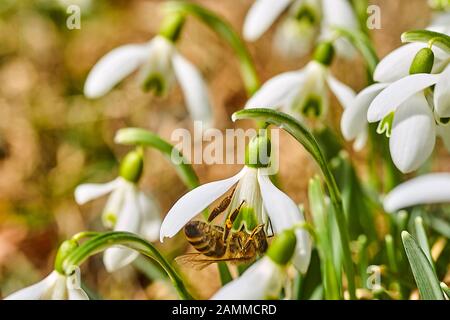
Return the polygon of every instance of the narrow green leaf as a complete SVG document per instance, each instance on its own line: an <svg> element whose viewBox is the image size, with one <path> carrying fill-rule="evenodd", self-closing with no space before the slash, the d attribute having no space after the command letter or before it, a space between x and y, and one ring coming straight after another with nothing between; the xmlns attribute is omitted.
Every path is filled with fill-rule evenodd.
<svg viewBox="0 0 450 320"><path fill-rule="evenodd" d="M251 57L244 43L239 36L233 29L231 25L222 18L210 11L194 3L186 1L171 1L166 4L166 10L194 16L199 19L208 26L230 45L239 60L243 81L249 96L253 95L258 90L260 83L258 76Z"/></svg>
<svg viewBox="0 0 450 320"><path fill-rule="evenodd" d="M337 278L337 273L333 265L334 257L332 246L329 235L333 232L329 228L333 226L328 222L327 215L329 211L325 203L325 196L322 189L320 179L318 176L309 181L308 196L311 212L316 230L317 246L320 257L324 290L324 294L327 299L333 300L342 298L339 289L339 282Z"/></svg>
<svg viewBox="0 0 450 320"><path fill-rule="evenodd" d="M423 219L420 217L416 217L414 221L416 234L418 242L420 247L427 257L430 263L434 270L434 265L431 254L430 248L428 242L427 237L423 223Z"/></svg>
<svg viewBox="0 0 450 320"><path fill-rule="evenodd" d="M437 278L432 267L425 254L420 248L415 239L407 232L403 230L402 235L402 239L412 272L418 288L422 300L443 300L444 298L440 285L440 283Z"/></svg>
<svg viewBox="0 0 450 320"><path fill-rule="evenodd" d="M157 135L144 129L136 128L125 128L120 130L116 133L115 142L119 144L130 145L137 145L151 147L161 152L171 163L175 165L177 172L182 180L188 188L193 189L199 185L199 180L194 170L178 149Z"/></svg>
<svg viewBox="0 0 450 320"><path fill-rule="evenodd" d="M418 42L427 43L427 44L431 43L435 46L440 48L450 54L450 38L448 35L428 30L414 30L412 31L408 31L402 34L401 39L403 43L410 42Z"/></svg>
<svg viewBox="0 0 450 320"><path fill-rule="evenodd" d="M223 286L232 281L233 279L228 267L226 263L224 262L218 262L217 266L218 266L219 273L221 281L222 286Z"/></svg>

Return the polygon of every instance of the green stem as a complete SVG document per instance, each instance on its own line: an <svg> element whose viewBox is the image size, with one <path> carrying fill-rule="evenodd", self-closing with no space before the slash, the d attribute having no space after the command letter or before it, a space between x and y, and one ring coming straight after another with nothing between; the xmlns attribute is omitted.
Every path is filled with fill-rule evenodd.
<svg viewBox="0 0 450 320"><path fill-rule="evenodd" d="M434 46L438 47L450 54L450 36L440 33L427 30L414 30L412 31L408 31L402 34L401 37L402 42L420 42L428 44L431 40L433 45Z"/></svg>
<svg viewBox="0 0 450 320"><path fill-rule="evenodd" d="M208 26L230 45L230 46L234 51L239 61L243 80L248 96L252 95L259 89L260 83L256 70L251 57L244 43L239 36L233 29L231 25L222 18L210 11L196 4L186 1L170 1L167 5L168 12L177 12L186 15L190 14L196 17Z"/></svg>
<svg viewBox="0 0 450 320"><path fill-rule="evenodd" d="M93 255L103 251L112 246L121 245L137 251L142 254L156 261L165 271L169 277L174 287L182 299L187 300L194 299L192 297L186 288L181 278L169 263L152 244L134 234L126 232L106 232L88 240L75 249L66 257L62 263L62 269L66 274L70 274L74 270L73 268L78 266L83 263L86 259Z"/></svg>
<svg viewBox="0 0 450 320"><path fill-rule="evenodd" d="M175 165L179 176L188 188L192 189L199 186L199 180L194 170L189 162L185 159L180 151L172 145L157 135L144 129L136 128L125 128L120 130L116 133L115 140L116 143L127 145L137 145L151 147L158 150L165 155L165 156L171 163Z"/></svg>
<svg viewBox="0 0 450 320"><path fill-rule="evenodd" d="M292 117L286 114L269 109L261 108L249 109L239 111L233 114L232 120L251 119L265 121L273 125L275 125L285 130L299 142L300 142L311 155L319 166L326 182L331 200L332 205L335 212L340 235L344 264L344 268L346 272L348 285L348 289L351 299L356 299L355 273L351 257L350 242L347 226L346 217L344 211L342 199L335 180L327 161L316 140L312 134L300 123Z"/></svg>

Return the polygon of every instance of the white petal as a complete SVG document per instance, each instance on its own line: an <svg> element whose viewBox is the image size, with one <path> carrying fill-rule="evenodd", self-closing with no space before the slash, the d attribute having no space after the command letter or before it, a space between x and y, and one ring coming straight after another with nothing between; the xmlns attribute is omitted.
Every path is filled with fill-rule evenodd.
<svg viewBox="0 0 450 320"><path fill-rule="evenodd" d="M361 151L364 147L367 141L368 137L368 130L366 129L357 136L353 144L353 150L357 152Z"/></svg>
<svg viewBox="0 0 450 320"><path fill-rule="evenodd" d="M386 212L394 212L400 209L416 205L423 204L446 203L450 203L450 173L432 173L415 178L401 184L391 191L385 198L383 202L384 206Z"/></svg>
<svg viewBox="0 0 450 320"><path fill-rule="evenodd" d="M286 229L292 228L296 224L304 221L304 217L295 203L285 194L272 184L268 176L261 170L259 170L258 179L265 209L270 218L274 231L277 234ZM300 272L305 273L309 265L311 253L311 244L309 236L305 230L296 229L297 243L293 259L293 263Z"/></svg>
<svg viewBox="0 0 450 320"><path fill-rule="evenodd" d="M5 298L5 300L41 300L44 295L54 284L58 277L58 275L55 270L45 278L39 282L35 284L15 292Z"/></svg>
<svg viewBox="0 0 450 320"><path fill-rule="evenodd" d="M83 184L78 186L75 190L75 201L80 205L84 204L87 202L105 195L113 191L117 187L119 183L119 179L116 179L110 182L102 184Z"/></svg>
<svg viewBox="0 0 450 320"><path fill-rule="evenodd" d="M376 122L382 120L386 115L395 110L405 101L415 94L435 84L439 79L441 75L425 74L414 74L397 81L391 84L376 97L371 104L368 111L368 122Z"/></svg>
<svg viewBox="0 0 450 320"><path fill-rule="evenodd" d="M89 298L85 291L84 290L80 288L81 289L69 289L68 292L68 296L69 300L89 300Z"/></svg>
<svg viewBox="0 0 450 320"><path fill-rule="evenodd" d="M127 45L116 48L100 59L90 72L85 83L84 92L85 96L89 98L97 98L102 96L112 89L115 85L136 70L145 60L149 53L149 48L147 44L140 45Z"/></svg>
<svg viewBox="0 0 450 320"><path fill-rule="evenodd" d="M434 94L434 100L435 110L439 117L444 118L450 117L450 66L447 66L443 73L442 73L440 78L435 87Z"/></svg>
<svg viewBox="0 0 450 320"><path fill-rule="evenodd" d="M142 217L142 222L140 227L141 231L140 233L147 239L150 241L155 241L158 239L162 221L160 213L160 209L156 202L156 200L140 191L138 197L139 204Z"/></svg>
<svg viewBox="0 0 450 320"><path fill-rule="evenodd" d="M409 99L399 107L394 116L392 131L389 142L392 159L397 168L404 173L408 173L417 169L422 165L431 154L434 148L436 135L436 127L433 115L428 105L426 100L422 94L418 94Z"/></svg>
<svg viewBox="0 0 450 320"><path fill-rule="evenodd" d="M138 233L141 220L137 194L131 190L128 190L125 200L123 208L119 215L114 231L124 231L134 233ZM138 252L131 249L116 247L106 249L104 256L104 263L108 272L112 272L121 268L129 264L138 256Z"/></svg>
<svg viewBox="0 0 450 320"><path fill-rule="evenodd" d="M374 80L378 82L393 82L398 80L409 75L409 70L414 58L418 51L427 45L420 43L411 43L402 46L394 50L382 59L377 66L374 73Z"/></svg>
<svg viewBox="0 0 450 320"><path fill-rule="evenodd" d="M172 60L176 77L183 91L187 106L193 120L202 121L205 127L211 127L213 120L212 110L207 87L200 73L195 66L179 54L174 53Z"/></svg>
<svg viewBox="0 0 450 320"><path fill-rule="evenodd" d="M351 29L358 29L358 23L355 15L351 5L348 0L322 0L323 4L323 15L324 23L328 26L336 26L343 27Z"/></svg>
<svg viewBox="0 0 450 320"><path fill-rule="evenodd" d="M327 78L327 82L331 90L334 94L343 108L347 108L354 100L355 96L355 92L349 87L340 81L338 80L330 74L329 74Z"/></svg>
<svg viewBox="0 0 450 320"><path fill-rule="evenodd" d="M300 71L285 72L270 79L266 82L263 85L248 101L245 106L245 108L259 108L263 107L276 108L280 108L289 103L289 99L286 98L294 97L299 90L303 81L305 80L306 72L302 70Z"/></svg>
<svg viewBox="0 0 450 320"><path fill-rule="evenodd" d="M355 139L358 135L367 130L368 123L367 122L367 112L370 104L377 95L385 88L390 84L374 84L361 91L352 102L349 107L344 110L341 120L341 130L343 135L346 140L351 140Z"/></svg>
<svg viewBox="0 0 450 320"><path fill-rule="evenodd" d="M292 0L257 0L251 7L248 12L244 22L243 33L244 38L248 41L254 41L258 39L273 23L281 13L285 10Z"/></svg>
<svg viewBox="0 0 450 320"><path fill-rule="evenodd" d="M214 300L261 300L269 298L275 298L281 290L283 283L283 270L269 259L267 256L254 263L251 267L250 267L238 278L229 283L220 289L211 299Z"/></svg>
<svg viewBox="0 0 450 320"><path fill-rule="evenodd" d="M184 225L188 222L222 195L228 191L232 186L238 182L241 177L245 174L247 168L245 166L239 173L232 177L227 179L213 182L202 185L194 189L183 196L176 202L167 214L162 223L160 233L160 240L163 242L164 237L172 237L182 229Z"/></svg>

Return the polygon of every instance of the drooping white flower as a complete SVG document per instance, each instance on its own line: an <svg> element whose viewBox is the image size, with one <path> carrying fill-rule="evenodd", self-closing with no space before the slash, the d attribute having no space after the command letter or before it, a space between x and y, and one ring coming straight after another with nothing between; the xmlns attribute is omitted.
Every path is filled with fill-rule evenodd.
<svg viewBox="0 0 450 320"><path fill-rule="evenodd" d="M161 226L160 235L161 242L166 237L172 237L176 234L192 219L237 184L229 207L227 212L233 211L245 201L244 206L247 212L253 212L257 224L263 224L268 228L269 220L274 233L278 234L283 231L291 228L296 224L304 221L304 217L294 202L285 194L272 184L264 168L253 168L246 165L239 173L230 178L205 184L187 193L175 203L166 216ZM311 252L311 244L308 234L302 230L296 230L297 242L293 259L293 263L299 271L306 272L309 263Z"/></svg>
<svg viewBox="0 0 450 320"><path fill-rule="evenodd" d="M450 94L450 66L447 66L443 72L436 74L419 73L410 75L394 82L379 93L369 106L367 117L369 122L377 122L387 118L393 118L390 140L390 150L393 161L399 170L405 173L413 171L419 168L431 154L434 148L437 132L446 132L436 129L440 126L444 127L449 124L444 120L450 116L450 102L448 98ZM435 86L433 91L431 86Z"/></svg>
<svg viewBox="0 0 450 320"><path fill-rule="evenodd" d="M358 29L358 22L349 1L343 0L256 0L248 12L244 23L243 32L244 38L248 41L254 41L267 31L277 18L289 7L288 17L284 20L276 31L274 44L281 52L291 56L294 55L300 56L308 52L314 45L317 39L324 40L328 40L336 37L332 27L342 27L350 29ZM349 43L342 39L336 40L337 53L344 57L352 57L355 51Z"/></svg>
<svg viewBox="0 0 450 320"><path fill-rule="evenodd" d="M280 291L285 283L286 275L285 267L279 265L266 256L265 256L251 266L237 279L229 283L219 290L211 299L214 300L256 300L273 299L278 298Z"/></svg>
<svg viewBox="0 0 450 320"><path fill-rule="evenodd" d="M101 184L83 184L77 187L75 191L75 199L77 203L81 205L100 197L110 193L109 198L103 211L102 219L105 227L114 229L114 231L125 231L135 233L141 235L150 241L154 241L158 239L161 220L158 206L152 197L139 190L137 185L121 177L119 177L109 183ZM104 263L107 270L112 272L125 266L132 262L139 255L136 251L129 249L117 247L119 248L108 248L104 254Z"/></svg>
<svg viewBox="0 0 450 320"><path fill-rule="evenodd" d="M395 188L385 197L383 202L385 211L388 212L394 212L404 208L416 205L423 204L450 203L450 173L434 173L430 174L419 176L401 184Z"/></svg>
<svg viewBox="0 0 450 320"><path fill-rule="evenodd" d="M180 84L190 113L193 120L202 121L206 127L212 125L212 112L206 85L198 69L179 53L172 42L162 36L157 36L146 44L129 44L114 49L98 61L87 77L84 89L85 96L89 98L97 98L104 95L123 79L140 68L139 79L144 89L148 90L152 89L157 94L162 94L170 90L176 80Z"/></svg>
<svg viewBox="0 0 450 320"><path fill-rule="evenodd" d="M368 132L367 113L371 103L380 92L392 83L408 76L411 65L418 51L427 47L427 44L419 43L409 43L394 50L383 58L378 64L374 72L374 79L377 83L368 87L360 92L352 102L348 104L348 108L345 108L341 119L341 130L343 135L346 140L355 140L354 145L354 149L358 151L364 147ZM447 34L450 34L449 13L444 13L435 16L435 18L427 29L430 30ZM438 73L442 71L448 63L448 55L439 48L433 47L434 59L432 74ZM438 133L447 131L439 126L437 129ZM450 139L445 137L445 134L439 134L445 141ZM444 142L449 146L448 142Z"/></svg>
<svg viewBox="0 0 450 320"><path fill-rule="evenodd" d="M56 271L52 271L46 278L35 284L20 290L6 297L5 300L89 300L88 296L80 286L80 282L76 273L71 276L66 276L61 274Z"/></svg>
<svg viewBox="0 0 450 320"><path fill-rule="evenodd" d="M310 116L315 117L320 117L325 115L328 109L329 102L328 95L328 89L332 91L342 105L345 106L352 102L355 95L352 89L335 78L331 73L328 67L316 61L312 61L304 68L297 71L286 72L272 78L265 83L246 103L245 108L269 107L276 108L297 118L301 118Z"/></svg>

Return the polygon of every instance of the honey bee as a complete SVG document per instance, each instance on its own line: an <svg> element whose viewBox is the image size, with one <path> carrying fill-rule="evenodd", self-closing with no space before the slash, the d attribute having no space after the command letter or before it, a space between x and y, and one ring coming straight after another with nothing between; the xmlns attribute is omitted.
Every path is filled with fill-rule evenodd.
<svg viewBox="0 0 450 320"><path fill-rule="evenodd" d="M231 231L233 224L245 202L244 200L234 211L227 216L224 227L210 223L214 218L227 209L231 201L234 189L230 196L226 197L211 213L207 222L195 220L188 222L184 228L185 235L188 241L198 252L181 256L176 258L177 262L185 263L201 269L214 262L227 261L237 264L242 263L248 263L254 261L258 255L264 254L267 249L268 245L264 224L259 225L254 228L250 234L245 231L243 226L240 231Z"/></svg>

